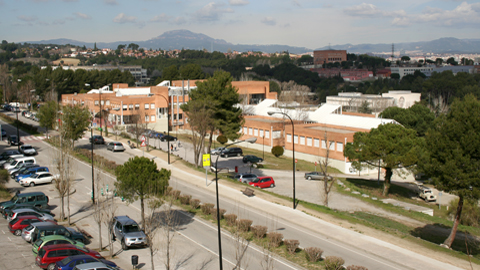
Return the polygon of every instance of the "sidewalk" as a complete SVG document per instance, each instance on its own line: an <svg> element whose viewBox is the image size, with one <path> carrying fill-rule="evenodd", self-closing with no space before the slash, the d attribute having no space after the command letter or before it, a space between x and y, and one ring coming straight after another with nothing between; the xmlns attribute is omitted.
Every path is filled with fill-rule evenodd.
<svg viewBox="0 0 480 270"><path fill-rule="evenodd" d="M262 192L257 192L255 196L250 198L243 195L240 191L241 187L227 181L219 180L219 189L222 199L228 199L242 205L243 207L271 214L293 223L300 227L338 242L342 245L360 248L373 255L385 258L394 263L405 266L408 269L460 269L446 262L455 262L463 266L468 267L468 263L461 260L456 259L444 254L429 250L425 255L432 256L445 262L433 259L410 250L348 229L351 224L344 222L339 226L318 218L322 214L298 207L296 211L291 208L291 201L287 201L274 197ZM205 174L191 169L179 162L177 157L171 156L171 164L167 165L167 153L157 150L153 150L149 152L145 152L145 156L150 158L157 157L155 161L159 167L172 170L172 176L203 190L214 194L215 190L215 185L205 186ZM141 156L144 152L140 149L129 149L125 139L118 140L125 144L128 152ZM392 242L397 243L402 241L398 239ZM301 243L303 239L299 239Z"/></svg>

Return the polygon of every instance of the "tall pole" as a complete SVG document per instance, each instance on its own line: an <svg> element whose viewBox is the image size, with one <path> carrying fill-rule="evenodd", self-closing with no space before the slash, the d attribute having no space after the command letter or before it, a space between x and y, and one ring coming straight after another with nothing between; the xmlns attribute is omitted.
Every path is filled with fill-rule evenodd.
<svg viewBox="0 0 480 270"><path fill-rule="evenodd" d="M92 170L92 203L95 204L95 196L94 179L94 155L93 151L94 147L93 132L93 126L92 124L91 133L91 154L92 166L91 164Z"/></svg>
<svg viewBox="0 0 480 270"><path fill-rule="evenodd" d="M17 134L18 150L20 153L20 142L19 129L19 125L18 114L17 107L15 108L16 116L16 122Z"/></svg>
<svg viewBox="0 0 480 270"><path fill-rule="evenodd" d="M100 133L101 133L100 135L102 136L102 111L101 96L101 89L99 89L99 98L100 114L99 113L100 121Z"/></svg>
<svg viewBox="0 0 480 270"><path fill-rule="evenodd" d="M221 230L220 219L219 202L218 183L218 157L221 155L217 155L215 165L215 172L216 190L216 194L217 214L217 226L218 236L219 256L219 269L222 270L223 270L223 259L222 255L221 238Z"/></svg>
<svg viewBox="0 0 480 270"><path fill-rule="evenodd" d="M170 127L170 119L169 114L170 116L169 102L167 98L165 96L161 95L159 96L163 97L166 100L167 104L167 144L168 160L168 164L170 164L170 143L169 139L170 137L169 133ZM168 96L168 91L167 94Z"/></svg>

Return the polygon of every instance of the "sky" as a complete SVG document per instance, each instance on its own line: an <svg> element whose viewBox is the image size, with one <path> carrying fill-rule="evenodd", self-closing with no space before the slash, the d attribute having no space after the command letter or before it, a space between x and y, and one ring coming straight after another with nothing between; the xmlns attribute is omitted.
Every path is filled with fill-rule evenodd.
<svg viewBox="0 0 480 270"><path fill-rule="evenodd" d="M17 43L27 41L35 41L64 38L87 42L144 41L158 36L167 31L184 29L236 44L277 44L304 47L313 49L336 44L391 43L426 41L447 37L480 39L480 0L470 1L442 0L429 1L419 0L366 0L362 1L350 0L325 1L319 0L71 0L0 0L0 39Z"/></svg>

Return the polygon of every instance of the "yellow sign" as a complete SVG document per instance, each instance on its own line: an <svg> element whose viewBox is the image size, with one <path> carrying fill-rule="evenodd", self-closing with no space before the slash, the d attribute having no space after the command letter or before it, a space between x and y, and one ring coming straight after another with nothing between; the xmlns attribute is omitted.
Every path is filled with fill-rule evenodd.
<svg viewBox="0 0 480 270"><path fill-rule="evenodd" d="M210 154L203 154L203 167L207 167L211 166Z"/></svg>

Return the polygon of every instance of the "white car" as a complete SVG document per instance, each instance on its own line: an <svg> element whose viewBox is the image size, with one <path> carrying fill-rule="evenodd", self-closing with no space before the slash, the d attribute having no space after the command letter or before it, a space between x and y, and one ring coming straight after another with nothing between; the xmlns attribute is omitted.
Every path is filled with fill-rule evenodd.
<svg viewBox="0 0 480 270"><path fill-rule="evenodd" d="M30 155L36 155L37 153L37 152L33 146L28 144L26 144L21 146L20 147L20 152L24 154L25 156Z"/></svg>
<svg viewBox="0 0 480 270"><path fill-rule="evenodd" d="M21 179L19 182L19 184L26 187L28 186L32 187L38 184L43 184L50 183L54 184L56 180L58 177L58 175L52 175L51 173L47 172L40 172L42 173L35 174L29 177Z"/></svg>
<svg viewBox="0 0 480 270"><path fill-rule="evenodd" d="M16 209L11 212L7 217L7 221L9 222L12 220L16 219L17 217L24 216L28 216L32 215L35 216L44 221L49 221L47 220L54 221L54 217L48 214L36 211L32 209L27 208L23 208L21 209Z"/></svg>
<svg viewBox="0 0 480 270"><path fill-rule="evenodd" d="M211 155L220 155L222 151L223 151L227 148L225 147L218 147L212 150L211 151Z"/></svg>

